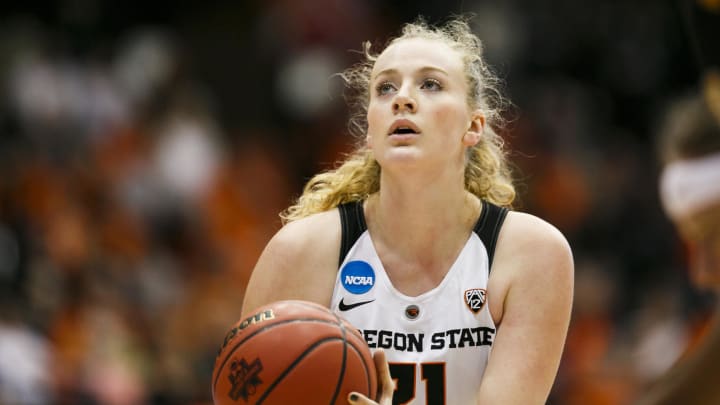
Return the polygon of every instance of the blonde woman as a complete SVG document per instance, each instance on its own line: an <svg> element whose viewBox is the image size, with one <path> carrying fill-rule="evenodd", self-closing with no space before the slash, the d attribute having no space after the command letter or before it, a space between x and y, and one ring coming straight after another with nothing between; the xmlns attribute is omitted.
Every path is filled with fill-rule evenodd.
<svg viewBox="0 0 720 405"><path fill-rule="evenodd" d="M243 311L280 299L302 299L324 304L356 326L376 353L381 388L374 399L352 392L347 401L352 404L545 404L556 375L569 323L573 291L573 263L570 247L558 229L532 215L510 210L515 194L500 138L494 130L502 125L497 82L483 60L481 43L464 20L456 19L436 28L421 21L403 26L402 34L376 55L366 43L366 60L342 74L357 97L351 105L357 109L350 126L362 138L358 149L333 170L312 177L298 201L283 213L286 224L270 241L256 264L246 294Z"/></svg>

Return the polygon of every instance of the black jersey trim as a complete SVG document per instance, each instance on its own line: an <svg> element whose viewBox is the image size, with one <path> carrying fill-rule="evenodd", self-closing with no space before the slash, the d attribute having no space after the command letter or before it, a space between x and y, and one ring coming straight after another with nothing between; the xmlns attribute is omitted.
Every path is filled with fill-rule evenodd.
<svg viewBox="0 0 720 405"><path fill-rule="evenodd" d="M341 234L341 245L338 266L341 266L349 251L363 233L367 230L367 226L364 214L362 201L354 201L339 205L338 208L340 215L342 231ZM508 212L507 208L498 206L483 200L482 203L482 211L473 230L480 238L486 248L489 262L489 268L491 268L497 241L500 230Z"/></svg>
<svg viewBox="0 0 720 405"><path fill-rule="evenodd" d="M474 228L474 232L478 235L485 246L487 251L489 261L488 266L491 269L497 241L500 230L508 212L507 208L498 206L484 200L482 202L482 212Z"/></svg>
<svg viewBox="0 0 720 405"><path fill-rule="evenodd" d="M338 206L341 222L341 246L338 267L341 266L349 251L363 233L367 230L367 226L364 215L362 201L352 201Z"/></svg>

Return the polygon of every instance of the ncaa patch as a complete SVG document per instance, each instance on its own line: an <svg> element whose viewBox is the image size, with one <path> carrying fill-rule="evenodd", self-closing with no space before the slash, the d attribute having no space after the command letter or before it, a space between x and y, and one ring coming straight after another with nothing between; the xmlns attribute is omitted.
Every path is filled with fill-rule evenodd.
<svg viewBox="0 0 720 405"><path fill-rule="evenodd" d="M464 296L465 302L468 307L473 313L477 313L481 310L484 305L486 301L486 289L470 289L465 291Z"/></svg>
<svg viewBox="0 0 720 405"><path fill-rule="evenodd" d="M343 287L349 292L353 294L363 294L371 290L375 283L375 273L372 267L366 261L350 261L342 268L340 276Z"/></svg>

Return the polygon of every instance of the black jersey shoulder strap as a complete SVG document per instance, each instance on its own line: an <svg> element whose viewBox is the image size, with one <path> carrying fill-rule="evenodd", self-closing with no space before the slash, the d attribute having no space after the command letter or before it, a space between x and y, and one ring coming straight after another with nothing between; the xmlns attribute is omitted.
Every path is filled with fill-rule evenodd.
<svg viewBox="0 0 720 405"><path fill-rule="evenodd" d="M484 200L482 202L482 212L474 228L474 232L478 235L485 246L488 254L489 264L489 268L491 268L495 249L498 236L503 223L508 212L508 208L500 207Z"/></svg>
<svg viewBox="0 0 720 405"><path fill-rule="evenodd" d="M367 230L367 226L364 215L362 201L354 201L338 205L341 222L341 245L338 265L340 266L349 252L350 249L362 234ZM508 212L507 208L498 206L483 200L483 205L482 212L474 228L474 232L478 235L485 246L488 253L489 265L491 266L500 229Z"/></svg>
<svg viewBox="0 0 720 405"><path fill-rule="evenodd" d="M342 263L352 247L362 234L367 230L367 226L364 215L363 206L363 201L353 201L342 204L338 206L341 222L341 243L339 261L338 266L342 265Z"/></svg>

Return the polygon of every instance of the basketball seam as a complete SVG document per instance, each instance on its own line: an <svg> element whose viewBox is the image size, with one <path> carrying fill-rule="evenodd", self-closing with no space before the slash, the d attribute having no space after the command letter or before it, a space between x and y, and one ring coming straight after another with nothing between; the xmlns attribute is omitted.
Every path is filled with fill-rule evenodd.
<svg viewBox="0 0 720 405"><path fill-rule="evenodd" d="M276 322L258 329L251 334L245 337L231 348L223 360L220 366L213 382L212 389L214 391L221 373L232 354L244 343L256 335L264 331L275 327L281 325L298 322L312 322L328 324L338 326L334 321L312 318L296 318L294 319L289 319Z"/></svg>
<svg viewBox="0 0 720 405"><path fill-rule="evenodd" d="M376 395L371 390L371 379L369 367L364 358L361 350L355 343L351 341L347 341L347 344L354 349L358 356L362 360L361 362L363 366L366 375L367 387L367 392L372 396ZM372 361L372 357L370 360Z"/></svg>
<svg viewBox="0 0 720 405"><path fill-rule="evenodd" d="M346 330L345 326L342 321L337 314L334 314L337 320L339 325L342 332L343 350L342 360L341 365L340 372L336 386L330 405L334 404L336 400L343 382L344 378L347 359L347 343Z"/></svg>
<svg viewBox="0 0 720 405"><path fill-rule="evenodd" d="M274 389L303 359L320 345L330 341L339 340L343 340L339 337L330 337L320 340L316 341L313 345L309 347L294 360L270 385L255 403L259 405L263 403L267 396L271 394Z"/></svg>

